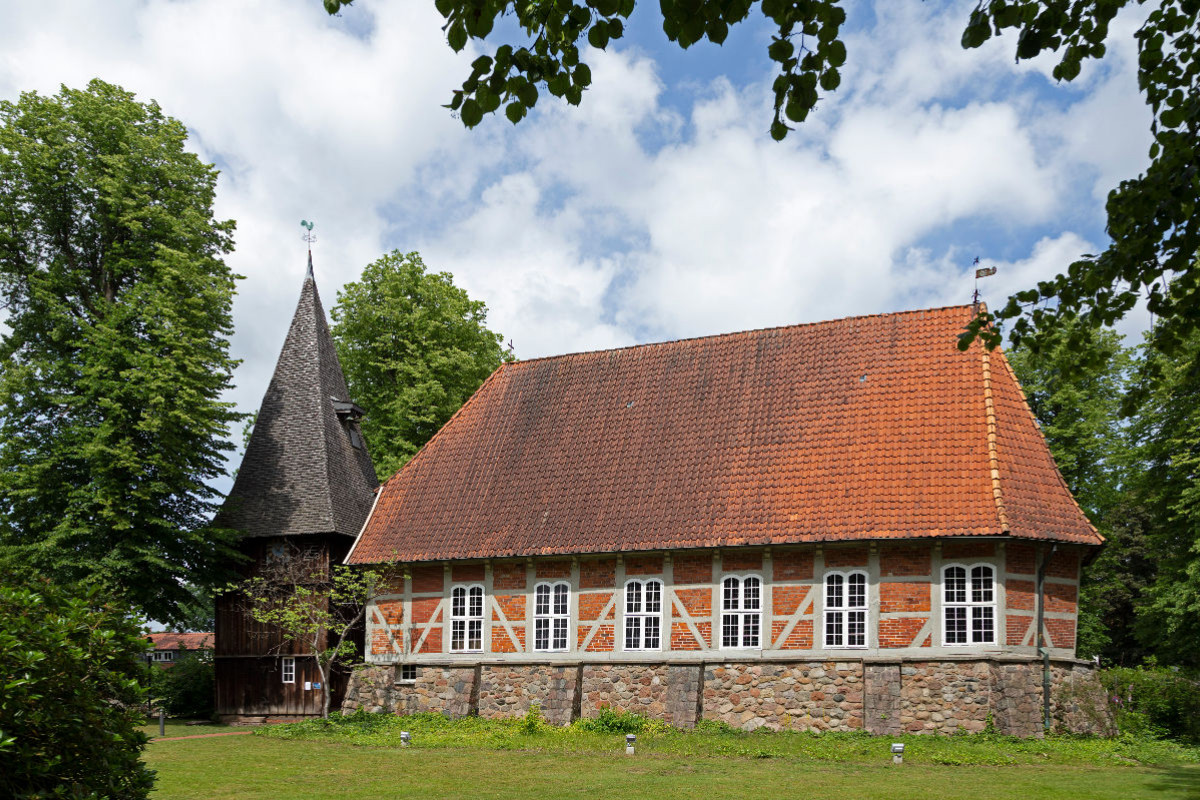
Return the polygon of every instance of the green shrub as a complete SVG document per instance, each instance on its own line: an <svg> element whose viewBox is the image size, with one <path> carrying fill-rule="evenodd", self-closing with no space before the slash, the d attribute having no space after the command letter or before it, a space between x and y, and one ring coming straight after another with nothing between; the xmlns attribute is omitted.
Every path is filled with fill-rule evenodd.
<svg viewBox="0 0 1200 800"><path fill-rule="evenodd" d="M1147 736L1168 736L1200 743L1200 682L1196 674L1167 667L1144 666L1133 668L1112 668L1100 671L1100 676L1109 696L1119 730L1124 733Z"/></svg>
<svg viewBox="0 0 1200 800"><path fill-rule="evenodd" d="M158 678L158 693L168 714L175 717L210 718L215 711L214 696L215 689L214 666L208 653L195 652L183 655L171 668L159 670L161 674Z"/></svg>
<svg viewBox="0 0 1200 800"><path fill-rule="evenodd" d="M143 655L147 646L141 630L125 608L104 601L95 589L72 592L44 581L30 581L27 586L0 585L0 796L8 798L110 798L114 800L139 800L148 796L155 777L139 759L147 738L138 728L145 721L138 705L144 697L138 679L144 675Z"/></svg>
<svg viewBox="0 0 1200 800"><path fill-rule="evenodd" d="M547 726L541 713L541 708L539 703L533 703L529 708L527 712L521 720L519 727L520 731L525 734L537 734Z"/></svg>
<svg viewBox="0 0 1200 800"><path fill-rule="evenodd" d="M598 733L642 733L653 721L645 716L625 710L615 711L609 705L604 705L599 709L597 716L590 718L582 718L573 723L581 730Z"/></svg>

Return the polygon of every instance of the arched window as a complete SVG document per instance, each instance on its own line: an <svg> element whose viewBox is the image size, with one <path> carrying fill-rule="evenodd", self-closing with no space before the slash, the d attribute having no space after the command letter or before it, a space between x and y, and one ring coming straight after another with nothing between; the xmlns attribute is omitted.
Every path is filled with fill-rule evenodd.
<svg viewBox="0 0 1200 800"><path fill-rule="evenodd" d="M865 572L856 571L848 573L836 572L827 573L825 579L824 610L824 646L828 648L867 648L867 623L868 615L867 592L867 576Z"/></svg>
<svg viewBox="0 0 1200 800"><path fill-rule="evenodd" d="M761 647L760 631L761 627L761 579L754 575L742 577L731 576L724 578L722 585L722 621L721 644L722 648L756 648Z"/></svg>
<svg viewBox="0 0 1200 800"><path fill-rule="evenodd" d="M451 625L450 648L451 652L481 652L483 648L482 640L484 596L484 590L481 585L459 586L452 587L451 600Z"/></svg>
<svg viewBox="0 0 1200 800"><path fill-rule="evenodd" d="M624 650L661 650L662 602L663 582L653 578L652 580L630 580L625 584Z"/></svg>
<svg viewBox="0 0 1200 800"><path fill-rule="evenodd" d="M959 645L992 644L996 642L994 568L989 565L968 565L952 564L944 567L942 572L943 586L943 643L947 646Z"/></svg>
<svg viewBox="0 0 1200 800"><path fill-rule="evenodd" d="M570 588L567 582L539 583L535 589L534 628L534 651L556 652L568 650L569 613L570 605Z"/></svg>

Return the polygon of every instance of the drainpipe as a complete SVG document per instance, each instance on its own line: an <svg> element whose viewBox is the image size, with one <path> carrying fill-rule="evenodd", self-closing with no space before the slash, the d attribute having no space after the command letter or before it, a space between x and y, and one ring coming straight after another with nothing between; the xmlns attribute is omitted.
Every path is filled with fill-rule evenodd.
<svg viewBox="0 0 1200 800"><path fill-rule="evenodd" d="M1036 624L1038 648L1038 652L1043 661L1043 724L1045 732L1049 732L1051 725L1050 696L1051 677L1050 656L1043 632L1044 606L1045 608L1044 580L1046 569L1051 558L1057 550L1057 544L1053 544L1047 554L1045 550L1036 575L1037 607Z"/></svg>

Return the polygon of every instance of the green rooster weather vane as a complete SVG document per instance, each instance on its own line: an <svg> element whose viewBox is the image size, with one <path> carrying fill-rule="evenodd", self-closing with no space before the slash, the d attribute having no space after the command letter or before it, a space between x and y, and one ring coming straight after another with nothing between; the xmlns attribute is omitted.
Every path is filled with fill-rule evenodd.
<svg viewBox="0 0 1200 800"><path fill-rule="evenodd" d="M313 271L311 247L312 242L316 241L316 236L312 232L315 223L307 220L301 220L301 226L306 229L306 233L302 235L303 240L308 244L308 261L306 277L313 278Z"/></svg>

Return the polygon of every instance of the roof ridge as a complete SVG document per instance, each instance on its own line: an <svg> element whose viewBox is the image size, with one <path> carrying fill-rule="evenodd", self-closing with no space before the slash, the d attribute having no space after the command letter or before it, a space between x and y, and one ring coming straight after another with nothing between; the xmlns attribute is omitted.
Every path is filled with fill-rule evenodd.
<svg viewBox="0 0 1200 800"><path fill-rule="evenodd" d="M996 351L1000 357L1001 362L1016 388L1022 405L1039 434L1044 440L1044 436L1041 432L1041 426L1033 412L1024 389L1001 348L997 346ZM1079 504L1061 472L1056 459L1051 457L1050 461L1060 484L1087 524L1097 536L1103 541L1103 537ZM1048 449L1050 443L1046 442L1046 446Z"/></svg>
<svg viewBox="0 0 1200 800"><path fill-rule="evenodd" d="M761 333L842 324L887 317L894 317L969 309L973 309L974 305L969 303L920 309L915 309L869 314L758 328L648 342L611 348L600 348L592 350L584 350L519 360L510 363L514 365L530 364L550 360L581 356L609 353L715 339L727 339Z"/></svg>
<svg viewBox="0 0 1200 800"><path fill-rule="evenodd" d="M1006 512L1000 475L997 442L997 427L993 394L991 385L990 352L985 345L982 349L981 362L984 394L985 416L987 428L988 454L993 496L1001 529L1007 534L1011 531Z"/></svg>

